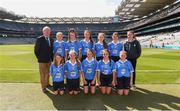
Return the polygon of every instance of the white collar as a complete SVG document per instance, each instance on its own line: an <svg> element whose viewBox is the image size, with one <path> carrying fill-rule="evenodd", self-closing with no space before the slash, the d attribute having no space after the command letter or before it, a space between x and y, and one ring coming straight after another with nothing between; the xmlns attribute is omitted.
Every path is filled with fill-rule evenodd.
<svg viewBox="0 0 180 111"><path fill-rule="evenodd" d="M85 39L83 39L84 42L89 43L90 41L89 39L88 41Z"/></svg>
<svg viewBox="0 0 180 111"><path fill-rule="evenodd" d="M125 61L119 60L119 62L124 63L128 60L126 59Z"/></svg>
<svg viewBox="0 0 180 111"><path fill-rule="evenodd" d="M113 40L112 43L116 45L120 43L119 40L116 44Z"/></svg>
<svg viewBox="0 0 180 111"><path fill-rule="evenodd" d="M69 63L74 66L76 64L76 60L74 64L70 61L72 60L68 60Z"/></svg>
<svg viewBox="0 0 180 111"><path fill-rule="evenodd" d="M63 65L61 64L59 64L58 67L59 68Z"/></svg>
<svg viewBox="0 0 180 111"><path fill-rule="evenodd" d="M60 64L56 67L59 68L63 65L61 64ZM53 65L55 66L54 62Z"/></svg>
<svg viewBox="0 0 180 111"><path fill-rule="evenodd" d="M62 43L63 41L64 40L59 41L57 40L54 42Z"/></svg>
<svg viewBox="0 0 180 111"><path fill-rule="evenodd" d="M45 37L45 36L43 37L47 40L48 39L49 41L49 37Z"/></svg>
<svg viewBox="0 0 180 111"><path fill-rule="evenodd" d="M72 41L68 40L67 42L76 42L78 40L74 40Z"/></svg>
<svg viewBox="0 0 180 111"><path fill-rule="evenodd" d="M94 58L93 58L89 61L87 57L86 59L90 64L93 60L94 62Z"/></svg>
<svg viewBox="0 0 180 111"><path fill-rule="evenodd" d="M111 61L109 59L106 63L103 59L102 61L106 64L107 64Z"/></svg>
<svg viewBox="0 0 180 111"><path fill-rule="evenodd" d="M104 44L99 41L96 43L99 44L103 45Z"/></svg>

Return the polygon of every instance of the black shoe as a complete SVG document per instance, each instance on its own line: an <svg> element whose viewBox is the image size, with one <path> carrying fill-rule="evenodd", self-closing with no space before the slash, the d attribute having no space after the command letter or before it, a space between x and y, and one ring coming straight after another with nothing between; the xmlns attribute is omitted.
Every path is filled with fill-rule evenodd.
<svg viewBox="0 0 180 111"><path fill-rule="evenodd" d="M51 88L53 86L49 84L48 83L47 88Z"/></svg>
<svg viewBox="0 0 180 111"><path fill-rule="evenodd" d="M47 89L45 88L43 88L42 91L43 93L47 93Z"/></svg>

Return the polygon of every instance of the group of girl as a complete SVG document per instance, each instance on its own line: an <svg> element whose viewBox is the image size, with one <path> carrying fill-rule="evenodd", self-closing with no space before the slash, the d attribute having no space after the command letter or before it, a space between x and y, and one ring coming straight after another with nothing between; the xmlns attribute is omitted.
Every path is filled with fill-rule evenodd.
<svg viewBox="0 0 180 111"><path fill-rule="evenodd" d="M56 35L57 40L54 42L53 46L54 54L54 58L53 62L50 67L50 75L52 76L54 93L56 95L61 94L59 95L64 95L65 87L70 95L77 95L80 91L80 81L84 82L83 83L83 90L86 95L90 89L91 94L94 94L96 90L96 86L99 86L102 94L111 94L111 89L114 85L117 89L117 93L120 95L128 95L130 86L131 85L133 68L130 62L126 58L126 53L123 49L123 44L119 40L118 33L114 32L112 36L112 41L108 45L105 40L105 33L98 33L98 42L94 43L92 39L92 33L88 30L84 30L84 39L80 41L76 40L77 35L75 30L70 30L68 33L68 41L66 42L63 41L63 35L60 31Z"/></svg>

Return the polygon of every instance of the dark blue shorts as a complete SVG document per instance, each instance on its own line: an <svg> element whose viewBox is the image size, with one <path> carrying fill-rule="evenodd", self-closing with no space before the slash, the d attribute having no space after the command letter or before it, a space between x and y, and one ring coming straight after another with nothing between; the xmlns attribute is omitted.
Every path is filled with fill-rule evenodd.
<svg viewBox="0 0 180 111"><path fill-rule="evenodd" d="M65 89L64 85L64 81L60 81L62 82L53 82L53 90L55 91L60 90L64 90Z"/></svg>
<svg viewBox="0 0 180 111"><path fill-rule="evenodd" d="M101 72L100 77L101 86L106 87L112 87L113 74L112 76L112 74L106 75L102 73Z"/></svg>
<svg viewBox="0 0 180 111"><path fill-rule="evenodd" d="M117 78L117 89L129 89L130 87L130 77L119 77L121 78Z"/></svg>
<svg viewBox="0 0 180 111"><path fill-rule="evenodd" d="M120 59L119 56L111 56L111 59L115 62L116 62Z"/></svg>
<svg viewBox="0 0 180 111"><path fill-rule="evenodd" d="M67 79L67 87L68 91L79 91L80 85L80 83L79 78L77 79Z"/></svg>
<svg viewBox="0 0 180 111"><path fill-rule="evenodd" d="M82 61L81 62L88 57L86 56L88 55L82 55Z"/></svg>
<svg viewBox="0 0 180 111"><path fill-rule="evenodd" d="M96 60L99 61L103 59L102 55L101 57L96 57Z"/></svg>
<svg viewBox="0 0 180 111"><path fill-rule="evenodd" d="M89 80L85 79L87 83L88 84L84 84L84 86L95 86L95 84L91 84L91 82L94 80Z"/></svg>

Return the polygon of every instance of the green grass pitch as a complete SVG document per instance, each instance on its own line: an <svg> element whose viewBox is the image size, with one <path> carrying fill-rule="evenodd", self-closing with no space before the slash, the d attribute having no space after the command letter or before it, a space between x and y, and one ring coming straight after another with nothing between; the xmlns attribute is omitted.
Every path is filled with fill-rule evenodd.
<svg viewBox="0 0 180 111"><path fill-rule="evenodd" d="M52 88L50 89L50 93L44 94L41 92L41 88L39 83L39 79L38 64L34 55L33 51L34 45L0 45L0 98L1 102L0 106L0 110L70 110L74 109L79 110L79 109L84 110L140 110L180 110L180 89L179 85L180 81L180 50L152 49L142 48L142 55L138 61L137 70L137 87L138 87L136 91L130 91L130 94L127 96L118 96L114 90L111 95L102 95L98 88L96 94L92 96L91 94L85 95L81 92L78 96L71 96L67 94L63 96L55 96L51 94Z"/></svg>
<svg viewBox="0 0 180 111"><path fill-rule="evenodd" d="M137 83L166 83L180 83L180 51L178 50L157 49L149 49L147 48L142 50L142 56L138 59L137 70ZM34 45L1 45L0 48L0 82L17 82L24 83L39 82L39 78L38 65L33 51Z"/></svg>

